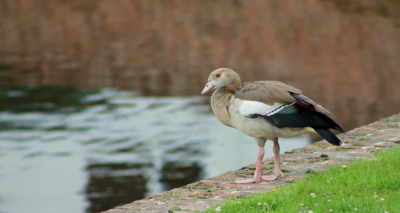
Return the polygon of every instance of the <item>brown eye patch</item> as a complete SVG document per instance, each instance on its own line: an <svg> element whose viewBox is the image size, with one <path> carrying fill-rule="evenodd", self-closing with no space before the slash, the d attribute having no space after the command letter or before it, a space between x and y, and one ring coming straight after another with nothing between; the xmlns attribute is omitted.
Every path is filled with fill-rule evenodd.
<svg viewBox="0 0 400 213"><path fill-rule="evenodd" d="M219 78L221 74L216 74L216 77Z"/></svg>

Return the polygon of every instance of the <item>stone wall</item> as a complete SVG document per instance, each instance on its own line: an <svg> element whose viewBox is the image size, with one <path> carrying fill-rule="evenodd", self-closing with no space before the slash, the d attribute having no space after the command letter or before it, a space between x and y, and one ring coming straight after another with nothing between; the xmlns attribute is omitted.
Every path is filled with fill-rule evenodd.
<svg viewBox="0 0 400 213"><path fill-rule="evenodd" d="M372 158L379 147L379 151L391 150L400 146L400 114L398 114L358 128L338 136L343 142L341 147L333 146L324 140L299 149L295 149L280 155L281 159L281 165L284 172L284 177L280 179L272 181L265 181L255 184L234 184L233 181L242 178L250 178L254 176L255 164L249 165L235 171L230 171L215 177L199 181L152 196L126 204L103 212L108 213L122 213L143 212L150 213L171 212L188 213L199 212L239 197L243 198L252 196L256 194L269 191L279 186L287 185L300 180L311 171L318 172L334 167L338 167L360 159ZM274 157L264 159L262 167L266 169L262 171L268 175L273 173L273 167Z"/></svg>
<svg viewBox="0 0 400 213"><path fill-rule="evenodd" d="M268 79L279 80L297 87L309 96L332 111L336 119L346 130L398 112L400 105L400 15L400 2L391 0L309 0L305 1L259 0L190 0L36 0L0 0L0 84L31 84L70 85L80 88L114 87L139 91L145 95L199 95L210 71L220 67L228 67L237 71L245 81Z"/></svg>

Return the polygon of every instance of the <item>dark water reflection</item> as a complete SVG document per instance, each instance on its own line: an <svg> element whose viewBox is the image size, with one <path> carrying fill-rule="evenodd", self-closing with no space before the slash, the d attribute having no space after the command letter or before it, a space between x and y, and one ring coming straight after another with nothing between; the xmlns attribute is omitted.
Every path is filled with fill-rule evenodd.
<svg viewBox="0 0 400 213"><path fill-rule="evenodd" d="M171 189L179 187L200 180L202 169L200 166L197 162L192 163L172 162L167 162L162 170L161 180L160 178L160 180L166 189Z"/></svg>
<svg viewBox="0 0 400 213"><path fill-rule="evenodd" d="M132 174L133 171L143 170L147 166L142 164L132 165L124 163L119 164L96 164L88 165L86 168L89 174L89 180L85 192L89 206L87 209L88 212L97 212L115 207L117 205L122 205L145 197L147 192L146 186L147 182L147 178L143 174Z"/></svg>
<svg viewBox="0 0 400 213"><path fill-rule="evenodd" d="M105 210L202 179L214 176L255 162L257 147L252 139L235 130L222 126L210 112L206 97L138 97L132 93L106 89L99 91L86 91L63 87L29 86L31 87L0 87L0 213L28 212L33 213L59 212L97 212ZM304 137L293 140L289 139L282 142L282 151L304 146L310 142ZM266 152L268 156L272 156L271 145L267 143Z"/></svg>

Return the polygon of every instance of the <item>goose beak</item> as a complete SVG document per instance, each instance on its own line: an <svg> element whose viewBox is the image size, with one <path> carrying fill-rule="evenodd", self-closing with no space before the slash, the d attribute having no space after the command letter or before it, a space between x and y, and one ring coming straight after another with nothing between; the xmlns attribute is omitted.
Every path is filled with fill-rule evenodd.
<svg viewBox="0 0 400 213"><path fill-rule="evenodd" d="M215 87L214 83L213 85L211 81L212 80L208 81L201 93L203 95L213 89Z"/></svg>

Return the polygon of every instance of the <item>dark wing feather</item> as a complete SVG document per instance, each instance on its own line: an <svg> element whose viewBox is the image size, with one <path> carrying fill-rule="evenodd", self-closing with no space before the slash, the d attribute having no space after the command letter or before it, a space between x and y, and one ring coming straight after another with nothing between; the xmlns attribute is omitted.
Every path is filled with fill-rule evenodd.
<svg viewBox="0 0 400 213"><path fill-rule="evenodd" d="M338 146L342 145L341 144L341 142L339 138L328 129L320 128L314 128L315 131L322 137L327 141L332 144Z"/></svg>
<svg viewBox="0 0 400 213"><path fill-rule="evenodd" d="M335 129L339 131L344 132L342 128L334 121L329 117L323 113L310 110L303 107L296 103L291 106L285 108L277 113L270 116L265 116L273 124L279 127L303 127L330 128Z"/></svg>
<svg viewBox="0 0 400 213"><path fill-rule="evenodd" d="M344 133L343 129L334 121L329 117L323 113L305 108L300 105L296 103L287 107L275 114L269 116L263 115L252 115L251 118L261 117L265 119L270 123L280 128L287 127L311 127L319 134L325 139L329 142L335 145L340 145L340 140L328 129L335 129L339 131Z"/></svg>

